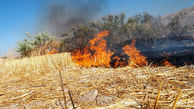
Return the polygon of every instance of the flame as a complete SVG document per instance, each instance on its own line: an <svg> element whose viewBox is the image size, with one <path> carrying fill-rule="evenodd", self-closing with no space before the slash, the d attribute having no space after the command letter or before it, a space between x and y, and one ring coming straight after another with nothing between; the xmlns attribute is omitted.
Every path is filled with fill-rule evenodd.
<svg viewBox="0 0 194 109"><path fill-rule="evenodd" d="M128 62L124 60L117 56L113 57L114 58L112 59L117 61L115 62L113 67L116 67L114 68L119 67L123 67L129 64L128 63Z"/></svg>
<svg viewBox="0 0 194 109"><path fill-rule="evenodd" d="M128 55L130 56L129 61L129 66L137 67L137 66L141 67L148 64L146 60L146 59L147 58L142 55L141 54L139 50L137 50L135 46L136 40L132 40L132 41L131 45L127 45L123 47L124 52Z"/></svg>
<svg viewBox="0 0 194 109"><path fill-rule="evenodd" d="M112 57L113 51L112 53L109 49L108 51L107 48L106 40L102 39L105 37L109 34L109 32L105 30L106 31L98 32L100 33L96 34L96 38L93 39L89 41L90 44L91 45L86 47L82 50L75 50L72 54L72 60L79 65L87 67L89 67L96 66L94 67L101 66L110 67L111 55Z"/></svg>
<svg viewBox="0 0 194 109"><path fill-rule="evenodd" d="M54 54L58 53L58 51L59 50L53 49L47 54L51 54L49 55Z"/></svg>
<svg viewBox="0 0 194 109"><path fill-rule="evenodd" d="M72 59L76 64L87 67L97 67L101 66L106 67L110 67L111 57L111 56L115 53L107 49L107 45L106 40L102 39L107 36L108 36L109 32L110 31L104 30L106 31L102 31L95 35L96 37L93 39L89 41L89 45L87 46L82 50L74 50L72 53ZM121 57L117 56L116 56L111 59L116 60L113 67L122 67L127 65L135 67L140 66L147 65L147 63L146 59L142 54L141 56L140 51L135 48L135 44L136 42L134 39L131 44L132 45L125 45L127 46L123 47L123 51L130 57L129 61L124 58L121 59L122 55Z"/></svg>
<svg viewBox="0 0 194 109"><path fill-rule="evenodd" d="M169 66L176 67L170 63L171 62L167 61L168 57L167 58L162 60L165 61L161 64L165 66Z"/></svg>

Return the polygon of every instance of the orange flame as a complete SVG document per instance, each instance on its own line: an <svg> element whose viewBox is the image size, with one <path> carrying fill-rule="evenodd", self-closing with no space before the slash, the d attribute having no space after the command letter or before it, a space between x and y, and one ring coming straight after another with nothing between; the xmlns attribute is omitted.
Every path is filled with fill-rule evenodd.
<svg viewBox="0 0 194 109"><path fill-rule="evenodd" d="M123 67L127 65L128 65L127 61L123 61L125 60L121 61L121 58L117 56L116 56L112 58L114 59L112 60L116 60L116 62L115 62L113 67L116 67L114 68L119 67Z"/></svg>
<svg viewBox="0 0 194 109"><path fill-rule="evenodd" d="M129 62L129 66L137 67L138 66L142 67L143 66L148 64L146 60L146 59L147 58L142 55L141 54L139 50L137 50L135 46L136 40L132 40L132 41L131 45L127 45L123 47L124 52L128 55L130 56Z"/></svg>
<svg viewBox="0 0 194 109"><path fill-rule="evenodd" d="M72 59L76 64L87 67L100 67L98 66L110 67L111 57L114 53L109 50L107 50L107 45L106 40L102 39L107 36L108 36L109 32L105 30L106 31L98 32L100 33L96 34L96 38L93 39L89 41L89 43L90 45L86 47L82 50L74 50L72 54ZM130 56L129 66L131 66L135 67L135 65L138 66L148 65L147 64L146 58L142 55L140 53L135 47L135 40L133 40L131 45L126 45L123 49L126 54ZM117 56L112 59L118 60L114 63L114 67L122 67L127 65L128 63L125 61L121 61L120 57Z"/></svg>
<svg viewBox="0 0 194 109"><path fill-rule="evenodd" d="M59 52L55 49L53 49L47 54L55 54Z"/></svg>
<svg viewBox="0 0 194 109"><path fill-rule="evenodd" d="M167 62L168 56L167 58L162 60L165 62L161 63L165 66L169 66L176 67L173 65L168 61Z"/></svg>
<svg viewBox="0 0 194 109"><path fill-rule="evenodd" d="M88 46L82 50L75 50L72 55L72 60L79 65L87 67L97 66L101 66L110 67L110 63L111 59L110 57L114 53L109 50L108 51L106 50L107 48L106 40L102 39L105 37L109 34L109 32L105 30L105 31L100 32L97 34L96 35L97 37L89 41L90 45L90 47Z"/></svg>

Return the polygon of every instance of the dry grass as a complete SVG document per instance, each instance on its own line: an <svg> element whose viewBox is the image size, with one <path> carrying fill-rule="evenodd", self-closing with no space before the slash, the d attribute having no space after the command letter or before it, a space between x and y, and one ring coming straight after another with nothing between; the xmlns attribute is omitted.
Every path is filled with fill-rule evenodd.
<svg viewBox="0 0 194 109"><path fill-rule="evenodd" d="M157 109L157 104L159 100L160 94L160 93L162 86L163 82L160 83L160 88L159 88L156 100L154 107L154 109Z"/></svg>
<svg viewBox="0 0 194 109"><path fill-rule="evenodd" d="M177 95L177 90L182 89L181 93L178 100L175 107L183 108L194 108L194 65L177 68L171 67L149 67L135 68L127 67L114 69L112 68L85 68L77 66L72 62L70 54L66 53L64 54L59 54L33 57L21 59L2 61L0 63L0 108L29 109L51 108L60 109L62 104L64 107L63 96L58 71L62 71L61 72L63 80L64 91L67 96L68 94L68 90L71 90L71 94L74 101L76 107L84 109L92 108L103 109L112 109L145 108L153 108L158 94L158 89L160 89L160 83L163 82L162 88L160 91L160 98L157 102L157 109L168 109L172 107L175 99ZM110 104L108 104L105 106L100 106L95 103L88 103L80 102L77 98L94 89L98 90L99 96L113 96L117 99ZM72 107L71 101L69 96L66 97L68 108Z"/></svg>
<svg viewBox="0 0 194 109"><path fill-rule="evenodd" d="M62 53L60 54L51 55L39 56L33 57L20 59L10 60L8 60L2 63L0 63L0 68L9 74L14 75L18 75L18 71L20 74L20 76L24 76L24 78L34 75L38 75L46 73L56 72L63 69L60 68L63 68L67 65L73 65L73 63L71 59L71 54L69 53Z"/></svg>

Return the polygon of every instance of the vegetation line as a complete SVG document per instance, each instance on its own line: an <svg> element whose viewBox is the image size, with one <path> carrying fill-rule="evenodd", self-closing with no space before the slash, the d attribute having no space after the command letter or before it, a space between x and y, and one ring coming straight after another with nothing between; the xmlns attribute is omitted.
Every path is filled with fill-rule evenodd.
<svg viewBox="0 0 194 109"><path fill-rule="evenodd" d="M95 34L102 30L107 30L110 34L106 39L107 45L108 47L115 46L119 44L126 44L130 41L134 39L138 41L145 41L152 46L160 45L160 41L165 40L165 41L169 40L175 40L183 38L192 38L191 36L193 32L194 24L181 25L181 21L186 17L182 14L179 14L174 17L167 24L161 23L164 21L159 17L155 17L150 14L145 12L146 13L139 14L129 17L128 17L123 13L116 15L108 15L101 18L97 20L91 20L88 25L82 24L73 26L71 29L66 30L62 33L55 36L48 32L43 32L33 35L26 33L26 38L18 42L16 49L19 54L19 57L25 57L43 55L53 54L65 52L70 52L76 49L82 49L89 44L89 40L93 39Z"/></svg>

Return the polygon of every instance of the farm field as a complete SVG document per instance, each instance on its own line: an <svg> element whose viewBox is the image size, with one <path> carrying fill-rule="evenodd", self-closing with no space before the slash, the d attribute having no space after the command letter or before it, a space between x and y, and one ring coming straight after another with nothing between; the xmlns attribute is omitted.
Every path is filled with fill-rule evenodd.
<svg viewBox="0 0 194 109"><path fill-rule="evenodd" d="M161 0L159 1L135 0L98 0L22 0L18 1L14 0L4 0L0 2L1 11L0 40L1 38L0 48L0 109L194 109L194 1L187 0Z"/></svg>
<svg viewBox="0 0 194 109"><path fill-rule="evenodd" d="M72 62L70 53L61 53L57 54L18 59L2 60L0 62L0 109L60 109L65 107L63 97L63 92L61 87L60 76L62 77L67 107L69 109L73 109L68 91L70 92L76 109L116 109L143 108L147 109L152 108L157 105L157 109L167 109L172 108L174 103L175 108L191 109L194 108L194 65L187 65L178 68L169 66L159 67L148 67L150 66L136 68L130 67L115 68L93 67L87 68L78 66ZM177 96L179 98L175 100Z"/></svg>

